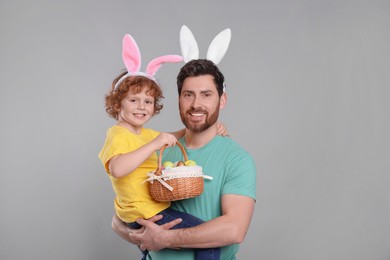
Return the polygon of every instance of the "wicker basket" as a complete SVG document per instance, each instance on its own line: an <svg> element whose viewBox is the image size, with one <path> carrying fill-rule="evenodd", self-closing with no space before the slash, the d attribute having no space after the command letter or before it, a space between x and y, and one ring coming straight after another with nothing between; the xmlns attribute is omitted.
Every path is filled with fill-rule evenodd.
<svg viewBox="0 0 390 260"><path fill-rule="evenodd" d="M196 197L203 192L205 175L203 175L201 166L181 166L163 169L162 162L163 151L165 150L166 146L165 146L160 149L160 153L158 159L158 167L156 171L148 174L149 176L148 180L150 183L150 194L154 200L164 202L169 201L173 201ZM184 161L188 160L187 154L183 146L178 141L177 144L183 153Z"/></svg>

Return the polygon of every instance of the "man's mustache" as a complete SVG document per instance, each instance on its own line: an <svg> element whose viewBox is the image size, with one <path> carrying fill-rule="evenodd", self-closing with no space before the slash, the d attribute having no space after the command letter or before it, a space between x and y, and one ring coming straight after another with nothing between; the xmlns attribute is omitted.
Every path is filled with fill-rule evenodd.
<svg viewBox="0 0 390 260"><path fill-rule="evenodd" d="M193 113L191 114L199 113L208 114L208 112L202 109L190 109L186 111L188 112L186 113Z"/></svg>

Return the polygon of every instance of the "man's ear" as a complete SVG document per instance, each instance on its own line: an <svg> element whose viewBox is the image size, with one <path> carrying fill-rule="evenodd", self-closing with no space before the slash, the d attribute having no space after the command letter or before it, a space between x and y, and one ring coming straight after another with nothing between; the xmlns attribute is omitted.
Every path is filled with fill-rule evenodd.
<svg viewBox="0 0 390 260"><path fill-rule="evenodd" d="M227 102L227 94L225 93L224 92L220 98L220 104L219 108L220 110L224 108Z"/></svg>

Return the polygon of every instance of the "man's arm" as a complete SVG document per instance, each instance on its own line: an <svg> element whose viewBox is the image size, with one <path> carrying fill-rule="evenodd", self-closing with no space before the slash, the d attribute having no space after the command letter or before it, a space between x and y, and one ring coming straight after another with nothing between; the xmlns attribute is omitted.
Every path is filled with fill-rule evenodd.
<svg viewBox="0 0 390 260"><path fill-rule="evenodd" d="M142 233L130 233L129 236L131 240L139 241L142 250L146 249L156 251L166 248L205 248L218 247L240 243L244 240L252 218L255 203L253 199L249 197L238 195L229 194L222 197L222 214L221 216L206 222L198 226L190 228L171 230L167 230L150 221L141 219L137 222L145 227Z"/></svg>
<svg viewBox="0 0 390 260"><path fill-rule="evenodd" d="M129 235L129 234L134 233L142 233L144 230L144 228L138 229L132 229L130 228L115 215L114 215L112 219L111 227L119 236L130 243L131 243L138 246L142 243L134 238ZM183 220L179 218L172 221L161 226L164 229L170 229L174 226L178 224ZM157 215L147 220L153 223L161 219L163 215Z"/></svg>
<svg viewBox="0 0 390 260"><path fill-rule="evenodd" d="M121 238L135 245L140 245L141 242L137 241L129 236L130 233L133 232L142 231L142 228L138 230L135 230L131 229L115 215L114 215L112 219L111 227Z"/></svg>

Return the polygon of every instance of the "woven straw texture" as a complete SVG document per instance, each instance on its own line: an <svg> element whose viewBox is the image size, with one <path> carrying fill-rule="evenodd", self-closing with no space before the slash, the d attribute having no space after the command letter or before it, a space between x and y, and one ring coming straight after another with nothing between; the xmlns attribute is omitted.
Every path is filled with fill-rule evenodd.
<svg viewBox="0 0 390 260"><path fill-rule="evenodd" d="M199 195L203 192L204 186L204 180L203 175L201 171L201 167L197 166L183 166L177 167L170 169L168 174L162 174L162 160L163 152L167 146L163 146L160 150L158 161L158 167L156 171L152 174L152 178L149 178L150 184L150 194L154 200L164 202L169 201L173 201L191 198L195 197ZM183 154L184 160L185 161L189 160L187 154L183 146L178 142L177 143ZM171 189L167 188L167 185L173 188ZM182 169L183 174L179 173Z"/></svg>

